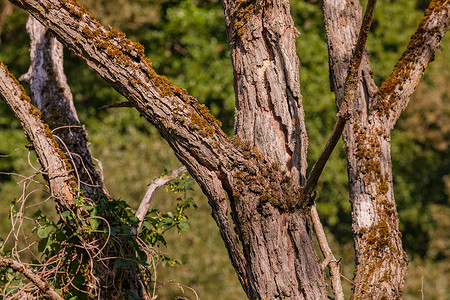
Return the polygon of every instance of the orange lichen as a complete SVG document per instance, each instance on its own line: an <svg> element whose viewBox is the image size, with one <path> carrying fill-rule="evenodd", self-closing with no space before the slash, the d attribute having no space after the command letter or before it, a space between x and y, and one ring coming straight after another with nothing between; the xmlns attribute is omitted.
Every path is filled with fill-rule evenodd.
<svg viewBox="0 0 450 300"><path fill-rule="evenodd" d="M245 28L248 23L250 18L254 15L255 11L255 7L256 1L254 0L238 0L234 2L234 37L241 37L245 34L246 30Z"/></svg>

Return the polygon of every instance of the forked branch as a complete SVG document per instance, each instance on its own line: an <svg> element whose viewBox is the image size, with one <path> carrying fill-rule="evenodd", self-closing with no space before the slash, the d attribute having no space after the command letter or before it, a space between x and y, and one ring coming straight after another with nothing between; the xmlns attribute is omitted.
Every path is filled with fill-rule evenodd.
<svg viewBox="0 0 450 300"><path fill-rule="evenodd" d="M309 196L315 187L321 174L343 131L344 127L352 112L352 108L355 95L358 84L359 74L359 69L367 40L368 35L373 18L377 0L369 0L366 9L359 34L358 39L349 68L344 89L344 98L339 105L336 123L330 136L317 161L313 167L308 177L304 190L305 195Z"/></svg>
<svg viewBox="0 0 450 300"><path fill-rule="evenodd" d="M185 166L173 171L169 174L158 178L149 184L146 192L143 198L135 215L139 222L138 227L132 229L133 233L136 234L140 231L144 219L147 212L150 207L151 201L156 191L170 181L178 177L182 173L188 172Z"/></svg>

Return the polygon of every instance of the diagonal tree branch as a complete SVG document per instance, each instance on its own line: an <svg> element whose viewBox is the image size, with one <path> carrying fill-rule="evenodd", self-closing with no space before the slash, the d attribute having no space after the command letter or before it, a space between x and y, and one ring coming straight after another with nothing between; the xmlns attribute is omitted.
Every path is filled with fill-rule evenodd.
<svg viewBox="0 0 450 300"><path fill-rule="evenodd" d="M359 79L358 75L367 40L368 35L372 21L377 0L369 0L362 23L357 42L349 68L344 88L344 96L342 100L337 102L339 107L336 122L332 132L328 140L317 161L313 167L309 175L304 189L304 193L309 196L315 187L322 172L329 158L341 136L347 121L351 115L354 100L358 85Z"/></svg>
<svg viewBox="0 0 450 300"><path fill-rule="evenodd" d="M31 100L26 94L24 89L7 69L5 65L0 60L0 92L3 97L11 108L16 116L20 121L28 139L33 144L43 169L43 174L49 183L51 194L55 197L57 204L57 209L60 211L71 210L71 200L74 196L77 185L76 181L66 157L55 140L51 131L48 126L40 118L40 111L31 104Z"/></svg>
<svg viewBox="0 0 450 300"><path fill-rule="evenodd" d="M0 257L0 267L10 268L17 272L21 273L28 279L36 285L43 294L47 296L51 299L58 300L64 299L52 288L48 282L33 270L28 267L22 263L10 258L4 257Z"/></svg>
<svg viewBox="0 0 450 300"><path fill-rule="evenodd" d="M124 34L114 29L107 30L76 1L67 1L45 0L41 1L31 0L20 1L12 0L11 2L28 11L45 26L71 51L82 58L132 104L148 121L156 126L162 135L174 149L183 149L179 151L181 161L191 169L197 169L201 167L217 170L224 163L220 157L222 147L229 149L236 149L220 128L220 123L209 113L208 109L186 93L184 89L174 86L167 78L156 74L149 59L145 57L142 45L128 40ZM218 147L210 147L211 143ZM233 155L239 155L236 150Z"/></svg>
<svg viewBox="0 0 450 300"><path fill-rule="evenodd" d="M412 94L417 86L428 65L433 59L436 50L440 49L440 42L446 32L450 26L450 1L446 0L433 0L430 4L414 35L411 38L407 49L396 64L392 72L379 89L371 109L379 113L388 117L390 127L393 128L401 113L406 107Z"/></svg>

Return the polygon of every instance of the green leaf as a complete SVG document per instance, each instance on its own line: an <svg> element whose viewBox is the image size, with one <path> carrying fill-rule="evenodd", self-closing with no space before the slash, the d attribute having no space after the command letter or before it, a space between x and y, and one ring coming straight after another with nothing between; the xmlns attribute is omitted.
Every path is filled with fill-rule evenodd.
<svg viewBox="0 0 450 300"><path fill-rule="evenodd" d="M65 211L61 213L61 217L67 218L71 216L71 212L69 211Z"/></svg>
<svg viewBox="0 0 450 300"><path fill-rule="evenodd" d="M32 215L35 219L41 216L42 214L41 210L40 209L38 210Z"/></svg>
<svg viewBox="0 0 450 300"><path fill-rule="evenodd" d="M83 199L80 197L75 197L72 199L75 204L78 205L83 205L84 203Z"/></svg>
<svg viewBox="0 0 450 300"><path fill-rule="evenodd" d="M39 252L43 252L44 251L46 247L48 242L48 238L43 238L45 239L40 240L38 244L38 250Z"/></svg>
<svg viewBox="0 0 450 300"><path fill-rule="evenodd" d="M133 261L120 258L117 258L114 263L114 267L128 268L129 267L133 265L134 263Z"/></svg>
<svg viewBox="0 0 450 300"><path fill-rule="evenodd" d="M91 227L93 230L97 230L98 226L99 228L100 223L101 223L99 219L95 218L91 218L90 220L89 218L89 222L91 226Z"/></svg>
<svg viewBox="0 0 450 300"><path fill-rule="evenodd" d="M37 233L38 237L43 238L47 238L54 227L51 225L47 225L47 226L39 228L37 231Z"/></svg>
<svg viewBox="0 0 450 300"><path fill-rule="evenodd" d="M92 206L86 205L88 206L83 206L83 207L86 211L90 211L94 209L96 207Z"/></svg>
<svg viewBox="0 0 450 300"><path fill-rule="evenodd" d="M144 299L138 296L138 295L133 292L128 292L123 295L127 298L125 299L138 300L142 300Z"/></svg>
<svg viewBox="0 0 450 300"><path fill-rule="evenodd" d="M182 220L178 225L179 226L177 226L179 230L184 231L189 231L190 228L189 225L186 220Z"/></svg>

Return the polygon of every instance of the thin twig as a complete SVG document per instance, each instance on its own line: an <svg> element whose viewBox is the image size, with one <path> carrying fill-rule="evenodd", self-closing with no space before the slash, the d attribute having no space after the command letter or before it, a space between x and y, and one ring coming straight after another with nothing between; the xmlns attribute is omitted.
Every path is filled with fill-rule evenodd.
<svg viewBox="0 0 450 300"><path fill-rule="evenodd" d="M181 173L187 172L186 167L182 167L173 171L168 175L156 179L150 184L149 184L146 192L140 204L135 216L139 221L138 227L132 227L132 234L136 234L140 231L144 219L150 206L151 201L156 191L170 181L176 178Z"/></svg>
<svg viewBox="0 0 450 300"><path fill-rule="evenodd" d="M98 108L98 110L108 109L111 108L128 107L135 107L130 102L126 101L124 102L114 103L102 106L103 107Z"/></svg>
<svg viewBox="0 0 450 300"><path fill-rule="evenodd" d="M356 47L355 48L345 84L344 91L344 99L339 105L336 123L332 132L316 163L311 170L304 188L304 193L308 199L315 187L328 159L333 151L342 134L345 125L347 121L351 116L353 103L359 79L358 74L368 35L373 18L375 7L377 0L369 0L362 23Z"/></svg>
<svg viewBox="0 0 450 300"><path fill-rule="evenodd" d="M10 258L4 257L0 257L0 267L4 267L13 269L13 270L21 273L38 287L41 292L48 296L52 299L62 300L63 299L50 285L45 279L40 276L33 270L29 268L22 263Z"/></svg>
<svg viewBox="0 0 450 300"><path fill-rule="evenodd" d="M317 212L315 204L313 204L311 208L311 217L314 227L314 228L320 248L325 259L322 266L323 270L327 265L329 267L333 292L335 296L335 300L344 300L344 296L342 287L342 283L340 278L339 261L336 260L329 245L324 231Z"/></svg>
<svg viewBox="0 0 450 300"><path fill-rule="evenodd" d="M350 283L356 287L357 287L366 292L366 293L370 293L369 291L363 288L357 284L352 280L348 278L342 274L340 274L340 276Z"/></svg>

